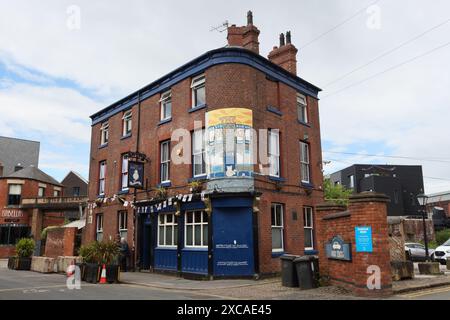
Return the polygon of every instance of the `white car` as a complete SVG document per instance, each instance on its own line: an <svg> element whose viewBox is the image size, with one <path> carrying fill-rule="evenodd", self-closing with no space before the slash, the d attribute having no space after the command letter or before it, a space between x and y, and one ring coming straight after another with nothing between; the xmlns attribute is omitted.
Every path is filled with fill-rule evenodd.
<svg viewBox="0 0 450 320"><path fill-rule="evenodd" d="M434 252L433 257L435 261L439 262L444 265L446 264L447 258L450 258L450 239L449 239L442 245L436 248Z"/></svg>

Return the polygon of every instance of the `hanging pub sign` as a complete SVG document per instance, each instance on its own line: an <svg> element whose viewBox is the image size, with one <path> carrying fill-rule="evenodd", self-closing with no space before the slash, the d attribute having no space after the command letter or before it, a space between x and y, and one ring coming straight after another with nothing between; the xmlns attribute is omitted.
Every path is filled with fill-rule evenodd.
<svg viewBox="0 0 450 320"><path fill-rule="evenodd" d="M128 187L131 188L140 189L144 189L144 163L140 162L130 161L128 163Z"/></svg>
<svg viewBox="0 0 450 320"><path fill-rule="evenodd" d="M339 236L335 236L330 242L326 244L326 252L327 258L332 260L351 261L351 244L349 243L345 243L343 239Z"/></svg>

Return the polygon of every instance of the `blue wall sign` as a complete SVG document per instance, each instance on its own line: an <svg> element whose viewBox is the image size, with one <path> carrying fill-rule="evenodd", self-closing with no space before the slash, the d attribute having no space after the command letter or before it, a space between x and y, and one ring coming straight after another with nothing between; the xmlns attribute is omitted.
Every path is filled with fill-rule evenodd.
<svg viewBox="0 0 450 320"><path fill-rule="evenodd" d="M347 261L351 261L352 260L351 255L351 244L349 243L345 243L343 239L339 236L335 236L330 242L326 244L326 254L328 259L337 260Z"/></svg>
<svg viewBox="0 0 450 320"><path fill-rule="evenodd" d="M128 187L130 188L143 189L144 187L144 163L139 162L135 162L129 161L128 164Z"/></svg>
<svg viewBox="0 0 450 320"><path fill-rule="evenodd" d="M369 253L373 252L372 230L372 227L366 226L362 226L360 227L355 227L356 252L369 252Z"/></svg>

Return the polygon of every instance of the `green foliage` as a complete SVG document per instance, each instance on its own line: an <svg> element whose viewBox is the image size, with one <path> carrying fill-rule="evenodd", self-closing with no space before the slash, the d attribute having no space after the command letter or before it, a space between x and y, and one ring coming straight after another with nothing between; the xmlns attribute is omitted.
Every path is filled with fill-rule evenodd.
<svg viewBox="0 0 450 320"><path fill-rule="evenodd" d="M327 201L331 201L336 203L339 204L347 205L349 197L352 193L352 189L348 189L341 185L335 185L329 180L331 179L325 179L324 182L324 188L325 200Z"/></svg>
<svg viewBox="0 0 450 320"><path fill-rule="evenodd" d="M188 184L189 188L190 186L191 192L200 192L202 189L203 183L200 181L193 181Z"/></svg>
<svg viewBox="0 0 450 320"><path fill-rule="evenodd" d="M165 187L159 186L161 187L154 188L154 190L156 193L157 198L160 199L165 199L167 196L167 189Z"/></svg>
<svg viewBox="0 0 450 320"><path fill-rule="evenodd" d="M18 257L23 258L27 258L31 257L34 251L35 247L35 243L33 239L29 238L21 238L16 245L16 252Z"/></svg>
<svg viewBox="0 0 450 320"><path fill-rule="evenodd" d="M117 242L112 241L96 242L96 241L87 245L81 246L79 250L79 254L83 259L84 262L88 263L109 264L113 264L117 262L120 252L120 247Z"/></svg>
<svg viewBox="0 0 450 320"><path fill-rule="evenodd" d="M443 230L436 232L435 236L437 244L440 245L441 245L445 242L450 239L450 229L443 229Z"/></svg>

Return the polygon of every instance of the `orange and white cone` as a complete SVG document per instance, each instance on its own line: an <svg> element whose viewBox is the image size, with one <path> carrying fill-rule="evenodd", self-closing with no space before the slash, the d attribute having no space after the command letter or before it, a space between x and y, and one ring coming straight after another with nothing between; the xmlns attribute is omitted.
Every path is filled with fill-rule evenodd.
<svg viewBox="0 0 450 320"><path fill-rule="evenodd" d="M107 283L106 276L106 268L105 264L103 264L101 273L100 282L98 283L102 284L106 284Z"/></svg>

